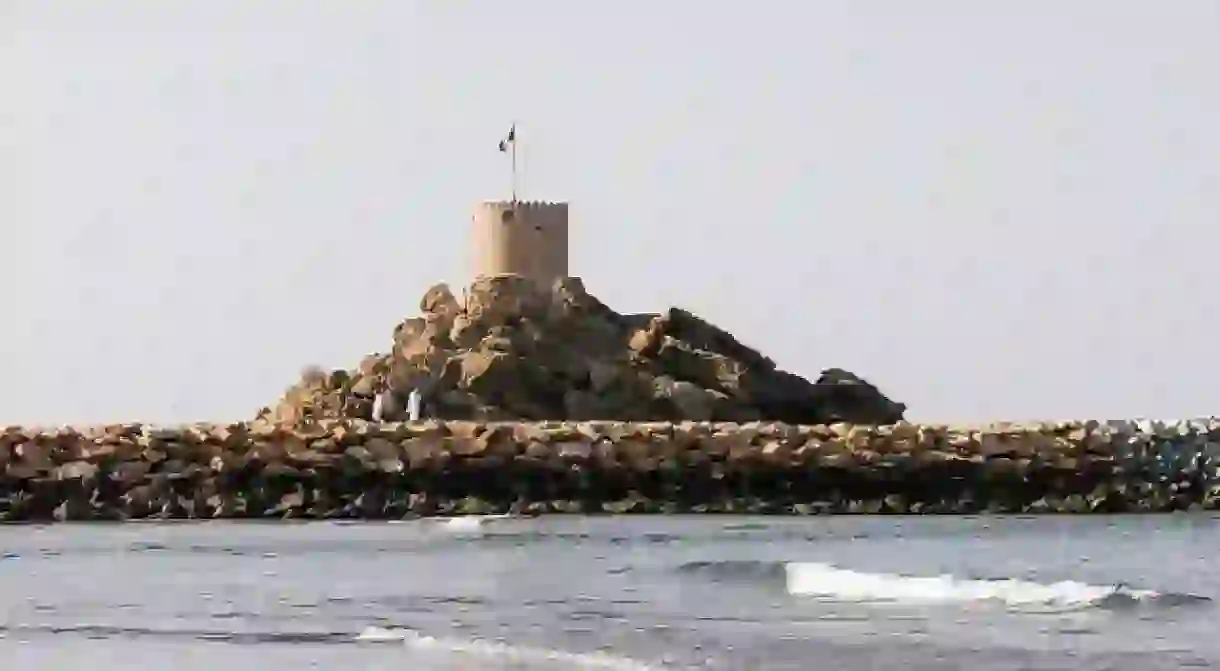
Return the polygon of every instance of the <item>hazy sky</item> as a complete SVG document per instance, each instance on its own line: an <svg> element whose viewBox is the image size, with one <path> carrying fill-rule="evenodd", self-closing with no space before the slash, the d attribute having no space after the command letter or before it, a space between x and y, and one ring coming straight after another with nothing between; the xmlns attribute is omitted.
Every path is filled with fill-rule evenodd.
<svg viewBox="0 0 1220 671"><path fill-rule="evenodd" d="M593 293L620 311L653 311L680 304L809 378L831 365L854 370L910 406L910 419L953 420L1204 415L1220 412L1220 2L1210 0L688 2L224 0L0 0L0 423L215 420L247 417L276 399L306 363L349 367L369 352L388 348L394 323L417 313L419 298L432 282L465 282L470 204L508 195L508 160L495 147L513 118L519 120L525 197L572 201L572 268Z"/></svg>

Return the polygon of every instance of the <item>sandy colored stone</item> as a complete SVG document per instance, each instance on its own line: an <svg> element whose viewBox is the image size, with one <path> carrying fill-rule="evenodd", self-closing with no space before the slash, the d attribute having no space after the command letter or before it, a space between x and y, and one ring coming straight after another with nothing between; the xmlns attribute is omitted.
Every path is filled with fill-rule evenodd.
<svg viewBox="0 0 1220 671"><path fill-rule="evenodd" d="M443 445L447 451L456 456L465 457L477 457L483 455L486 448L486 443L477 438L471 437L452 436L444 439Z"/></svg>
<svg viewBox="0 0 1220 671"><path fill-rule="evenodd" d="M540 460L547 460L553 453L550 445L537 441L531 441L526 447L523 452L523 456L529 459Z"/></svg>
<svg viewBox="0 0 1220 671"><path fill-rule="evenodd" d="M303 449L289 453L285 456L285 462L296 466L299 468L314 468L328 466L334 464L340 455L330 452L323 452L308 447ZM221 470L216 467L217 461L213 460L213 470ZM220 463L223 468L223 460Z"/></svg>
<svg viewBox="0 0 1220 671"><path fill-rule="evenodd" d="M472 439L478 436L484 429L484 425L478 422L458 420L444 423L449 435L455 438L468 439Z"/></svg>
<svg viewBox="0 0 1220 671"><path fill-rule="evenodd" d="M0 427L0 488L10 487L4 514L50 519L233 515L272 491L287 481L311 477L310 492L293 515L402 515L409 511L453 511L453 503L435 499L436 492L402 491L404 482L438 482L439 491L461 492L485 480L480 476L463 481L445 480L473 470L523 466L565 488L606 481L621 491L646 491L656 469L678 478L686 468L699 469L699 510L751 511L826 506L828 511L880 509L890 512L1056 512L1156 511L1220 507L1220 442L1210 436L1214 420L1149 423L1103 423L1069 422L967 426L919 425L796 425L775 421L713 422L540 421L531 423L433 420L414 423L379 423L344 417L290 427L257 420L247 424L156 427L136 424L89 427ZM748 477L754 468L764 468L775 477L804 479L822 469L845 470L850 477L828 479L849 488L853 479L875 482L866 501L852 501L848 492L812 492L819 501L742 503L721 481L726 473ZM998 498L979 488L955 501L916 501L936 483L928 477L964 477L1003 491ZM238 470L273 489L263 492L223 491L247 479L228 476ZM1034 473L1052 492L1039 502L1021 498ZM522 502L516 509L579 510L585 505L568 502ZM651 511L676 510L676 502L637 500L627 508ZM484 500L498 493L470 491L467 500L504 510L510 502ZM920 477L916 492L903 491L906 476ZM430 471L425 479L398 477L416 468ZM47 502L44 497L56 491L76 498ZM463 461L463 469L442 468L450 458ZM598 502L606 491L582 492ZM779 486L786 498L797 490ZM358 483L368 491L344 490Z"/></svg>
<svg viewBox="0 0 1220 671"><path fill-rule="evenodd" d="M564 441L552 445L555 455L562 459L574 461L585 461L591 458L593 454L592 444L584 441Z"/></svg>
<svg viewBox="0 0 1220 671"><path fill-rule="evenodd" d="M477 438L482 444L481 454L503 457L514 457L521 453L526 443L516 439L512 425L500 424L489 425Z"/></svg>
<svg viewBox="0 0 1220 671"><path fill-rule="evenodd" d="M432 286L425 293L420 302L420 309L422 313L455 316L461 311L461 306L447 284L441 283Z"/></svg>
<svg viewBox="0 0 1220 671"><path fill-rule="evenodd" d="M391 459L399 459L402 455L402 450L399 444L386 438L380 437L375 437L367 440L364 445L373 458L378 460Z"/></svg>
<svg viewBox="0 0 1220 671"><path fill-rule="evenodd" d="M480 278L466 289L464 303L445 285L431 286L420 301L421 316L404 319L394 330L391 353L366 356L353 371L311 369L286 391L279 403L258 414L268 424L301 425L340 417L370 419L373 397L387 388L404 397L412 389L425 390L427 413L457 419L621 418L634 420L773 419L801 422L844 415L853 421L888 421L901 416L902 409L859 378L839 369L826 369L815 383L777 369L773 362L697 316L676 308L660 315L621 315L590 295L579 278L562 278L548 290L514 276ZM402 404L390 403L389 419L399 419Z"/></svg>
<svg viewBox="0 0 1220 671"><path fill-rule="evenodd" d="M440 457L445 453L441 442L442 438L434 436L420 436L406 439L400 443L407 462L413 468L421 467Z"/></svg>
<svg viewBox="0 0 1220 671"><path fill-rule="evenodd" d="M765 439L759 449L759 456L771 462L788 462L792 460L794 449L789 440L772 438L770 439Z"/></svg>

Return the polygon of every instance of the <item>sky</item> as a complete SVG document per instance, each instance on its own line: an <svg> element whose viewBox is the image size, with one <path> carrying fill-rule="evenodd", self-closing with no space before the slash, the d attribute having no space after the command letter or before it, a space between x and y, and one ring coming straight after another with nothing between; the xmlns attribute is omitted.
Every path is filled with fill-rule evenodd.
<svg viewBox="0 0 1220 671"><path fill-rule="evenodd" d="M389 349L394 324L418 313L419 298L434 282L467 283L469 214L475 201L509 196L509 165L496 143L517 121L523 198L571 201L571 268L593 294L623 313L689 308L806 378L832 366L853 370L908 406L911 420L943 422L1136 417L1173 418L1220 413L1220 3L1215 0L993 0L835 0L737 3L408 0L0 0L0 424L221 421L246 418L275 401L306 365L352 367L367 353Z"/></svg>

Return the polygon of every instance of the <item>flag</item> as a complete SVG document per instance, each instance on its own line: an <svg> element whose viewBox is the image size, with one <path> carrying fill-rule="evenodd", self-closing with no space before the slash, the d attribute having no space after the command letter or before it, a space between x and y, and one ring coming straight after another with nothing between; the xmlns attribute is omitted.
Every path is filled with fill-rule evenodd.
<svg viewBox="0 0 1220 671"><path fill-rule="evenodd" d="M515 143L515 124L513 124L508 133L507 137L499 142L499 151L506 152L510 143Z"/></svg>

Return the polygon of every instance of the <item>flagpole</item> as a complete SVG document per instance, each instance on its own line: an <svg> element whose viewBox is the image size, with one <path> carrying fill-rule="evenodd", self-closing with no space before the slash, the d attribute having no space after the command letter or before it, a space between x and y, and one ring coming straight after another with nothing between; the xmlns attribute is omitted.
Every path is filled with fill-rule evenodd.
<svg viewBox="0 0 1220 671"><path fill-rule="evenodd" d="M516 123L514 120L511 126L513 134L511 145L511 185L512 201L514 205L517 203L517 140Z"/></svg>

